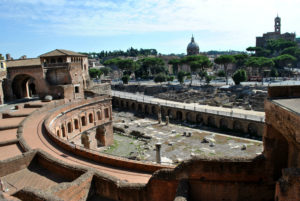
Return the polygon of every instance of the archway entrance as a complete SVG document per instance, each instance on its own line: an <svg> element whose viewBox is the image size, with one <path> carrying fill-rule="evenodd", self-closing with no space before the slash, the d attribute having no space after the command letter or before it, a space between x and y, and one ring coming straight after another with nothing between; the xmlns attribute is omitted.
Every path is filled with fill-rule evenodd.
<svg viewBox="0 0 300 201"><path fill-rule="evenodd" d="M18 99L23 98L28 98L33 97L37 95L35 79L34 78L30 76L25 74L20 74L22 75L18 75L13 79L12 86L13 95Z"/></svg>

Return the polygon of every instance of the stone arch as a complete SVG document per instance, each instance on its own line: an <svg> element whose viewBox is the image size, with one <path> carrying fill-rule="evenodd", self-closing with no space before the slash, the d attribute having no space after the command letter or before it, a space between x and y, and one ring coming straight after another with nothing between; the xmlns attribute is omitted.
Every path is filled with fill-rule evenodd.
<svg viewBox="0 0 300 201"><path fill-rule="evenodd" d="M74 125L75 129L79 129L79 123L78 119L74 119Z"/></svg>
<svg viewBox="0 0 300 201"><path fill-rule="evenodd" d="M243 130L242 123L240 121L236 120L233 122L233 130L239 132L243 132Z"/></svg>
<svg viewBox="0 0 300 201"><path fill-rule="evenodd" d="M149 105L145 104L145 112L144 110L145 114L149 114L148 106Z"/></svg>
<svg viewBox="0 0 300 201"><path fill-rule="evenodd" d="M82 126L86 126L87 124L86 117L84 116L82 116L81 119Z"/></svg>
<svg viewBox="0 0 300 201"><path fill-rule="evenodd" d="M121 100L121 108L124 108L124 102L125 101Z"/></svg>
<svg viewBox="0 0 300 201"><path fill-rule="evenodd" d="M33 96L37 95L36 83L36 79L33 77L29 75L25 74L19 74L14 77L14 78L11 86L13 94L17 99L29 97L33 97Z"/></svg>
<svg viewBox="0 0 300 201"><path fill-rule="evenodd" d="M68 133L72 133L72 124L73 123L69 122L67 124L67 129Z"/></svg>
<svg viewBox="0 0 300 201"><path fill-rule="evenodd" d="M81 143L84 147L85 148L89 149L90 147L89 138L86 133L85 133L81 135Z"/></svg>
<svg viewBox="0 0 300 201"><path fill-rule="evenodd" d="M94 120L93 115L92 113L89 113L89 123L93 123Z"/></svg>
<svg viewBox="0 0 300 201"><path fill-rule="evenodd" d="M248 133L252 135L258 135L258 130L257 125L253 123L249 123L248 126Z"/></svg>
<svg viewBox="0 0 300 201"><path fill-rule="evenodd" d="M181 121L183 119L183 115L181 111L177 111L176 114L176 120Z"/></svg>
<svg viewBox="0 0 300 201"><path fill-rule="evenodd" d="M98 120L102 120L102 117L100 109L98 112L97 110L97 116Z"/></svg>
<svg viewBox="0 0 300 201"><path fill-rule="evenodd" d="M228 120L224 118L221 118L220 121L220 128L226 130L228 130L229 126Z"/></svg>
<svg viewBox="0 0 300 201"><path fill-rule="evenodd" d="M119 103L120 104L118 99L113 99L114 101L114 105L117 107L119 107Z"/></svg>
<svg viewBox="0 0 300 201"><path fill-rule="evenodd" d="M161 110L162 119L163 117L164 119L166 115L167 117L166 113L166 109L162 107Z"/></svg>
<svg viewBox="0 0 300 201"><path fill-rule="evenodd" d="M216 125L215 118L216 117L210 116L209 115L208 120L207 122L208 126L215 127Z"/></svg>
<svg viewBox="0 0 300 201"><path fill-rule="evenodd" d="M172 113L172 111L173 110L169 109L167 111L167 116L169 116L170 117Z"/></svg>
<svg viewBox="0 0 300 201"><path fill-rule="evenodd" d="M157 109L155 105L154 104L151 108L151 113L154 115L158 114L157 113Z"/></svg>
<svg viewBox="0 0 300 201"><path fill-rule="evenodd" d="M60 132L58 128L57 132L56 132L58 137L60 137Z"/></svg>
<svg viewBox="0 0 300 201"><path fill-rule="evenodd" d="M194 122L193 117L193 116L192 112L187 112L186 115L186 120L191 123Z"/></svg>
<svg viewBox="0 0 300 201"><path fill-rule="evenodd" d="M196 122L198 123L202 123L203 122L203 118L201 114L197 114L196 117Z"/></svg>
<svg viewBox="0 0 300 201"><path fill-rule="evenodd" d="M62 137L66 137L65 128L65 126L63 124L61 125Z"/></svg>
<svg viewBox="0 0 300 201"><path fill-rule="evenodd" d="M129 102L127 100L125 104L126 104L126 109L129 109Z"/></svg>
<svg viewBox="0 0 300 201"><path fill-rule="evenodd" d="M135 111L136 110L136 106L134 102L131 104L131 109Z"/></svg>
<svg viewBox="0 0 300 201"><path fill-rule="evenodd" d="M140 104L138 104L138 112L142 112L142 105Z"/></svg>

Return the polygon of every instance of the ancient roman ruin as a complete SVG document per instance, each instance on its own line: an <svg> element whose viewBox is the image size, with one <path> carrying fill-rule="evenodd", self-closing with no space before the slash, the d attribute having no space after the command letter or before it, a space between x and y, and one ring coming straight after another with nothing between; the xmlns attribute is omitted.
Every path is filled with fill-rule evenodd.
<svg viewBox="0 0 300 201"><path fill-rule="evenodd" d="M0 72L4 92L0 94L6 101L32 97L29 102L15 102L7 107L0 108L0 176L1 200L113 200L148 201L164 200L168 201L199 200L235 201L242 200L274 200L278 201L289 200L300 200L299 188L300 184L300 135L299 131L300 117L299 105L300 86L279 86L269 87L267 97L264 103L265 116L256 119L246 118L247 110L235 116L230 112L232 108L215 109L216 105L210 104L203 110L197 105L190 106L186 103L170 105L172 100L157 102L152 101L147 102L140 97L126 96L120 92L111 93L110 83L97 84L90 81L87 69L87 56L75 52L64 50L55 50L34 59L6 60ZM142 159L147 155L132 155L126 158L109 154L115 142L113 134L117 132L126 135L134 135L142 141L128 141L128 145L143 142L137 146L147 148L153 160ZM221 129L237 131L246 135L260 137L263 142L243 141L239 138L210 134L201 134L197 129L184 127L188 123ZM194 150L192 156L183 151L182 159L174 158L172 163L164 163L166 150L175 151L185 142ZM238 147L237 154L230 154L232 150L226 151L226 146L230 144ZM130 116L122 111L136 112ZM182 122L182 127L176 127L176 122ZM113 115L113 107L120 112ZM212 151L207 154L198 154L208 150ZM120 138L122 142L126 138Z"/></svg>

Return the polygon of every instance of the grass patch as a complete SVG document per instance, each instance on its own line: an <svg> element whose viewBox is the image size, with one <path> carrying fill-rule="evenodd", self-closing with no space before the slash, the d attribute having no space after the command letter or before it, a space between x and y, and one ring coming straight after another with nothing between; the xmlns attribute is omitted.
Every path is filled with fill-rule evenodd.
<svg viewBox="0 0 300 201"><path fill-rule="evenodd" d="M111 153L116 149L118 148L119 144L119 142L115 140L114 139L114 143L107 148L104 152L107 153Z"/></svg>

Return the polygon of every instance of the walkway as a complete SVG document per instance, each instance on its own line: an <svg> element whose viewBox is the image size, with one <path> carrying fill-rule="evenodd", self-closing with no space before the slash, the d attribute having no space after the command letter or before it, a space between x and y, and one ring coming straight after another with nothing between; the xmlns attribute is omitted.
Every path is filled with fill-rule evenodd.
<svg viewBox="0 0 300 201"><path fill-rule="evenodd" d="M131 100L134 100L138 102L144 103L155 104L155 105L160 104L161 106L165 106L175 108L183 109L200 112L220 115L230 117L242 119L247 119L259 122L264 122L265 118L265 113L251 110L246 110L235 108L230 108L218 107L206 105L201 105L193 103L184 103L155 98L154 97L141 94L136 94L125 92L123 92L112 90L112 96Z"/></svg>
<svg viewBox="0 0 300 201"><path fill-rule="evenodd" d="M58 146L49 139L44 130L43 125L44 119L48 113L44 111L44 113L35 114L34 118L29 122L26 123L23 128L23 135L24 139L29 146L33 149L41 149L48 153L57 159L61 161L69 164L87 167L91 167L96 169L111 176L113 176L121 180L126 181L132 183L147 183L151 176L151 174L134 172L112 167L97 163L88 159L86 159L68 152ZM21 122L25 117L14 117L13 114L18 115L29 115L38 108L24 108L24 104L19 104L19 110L11 110L11 108L7 107L6 108L2 107L2 113L7 113L12 116L9 118L0 119L0 145L2 142L2 146L0 146L0 160L6 159L22 154L22 151L18 143L16 133L17 129ZM35 101L30 103L32 106L36 106L45 104L47 104L39 101ZM20 186L26 186L29 181L27 183L21 182ZM13 140L17 141L14 143L5 143ZM34 180L33 182L39 183Z"/></svg>

